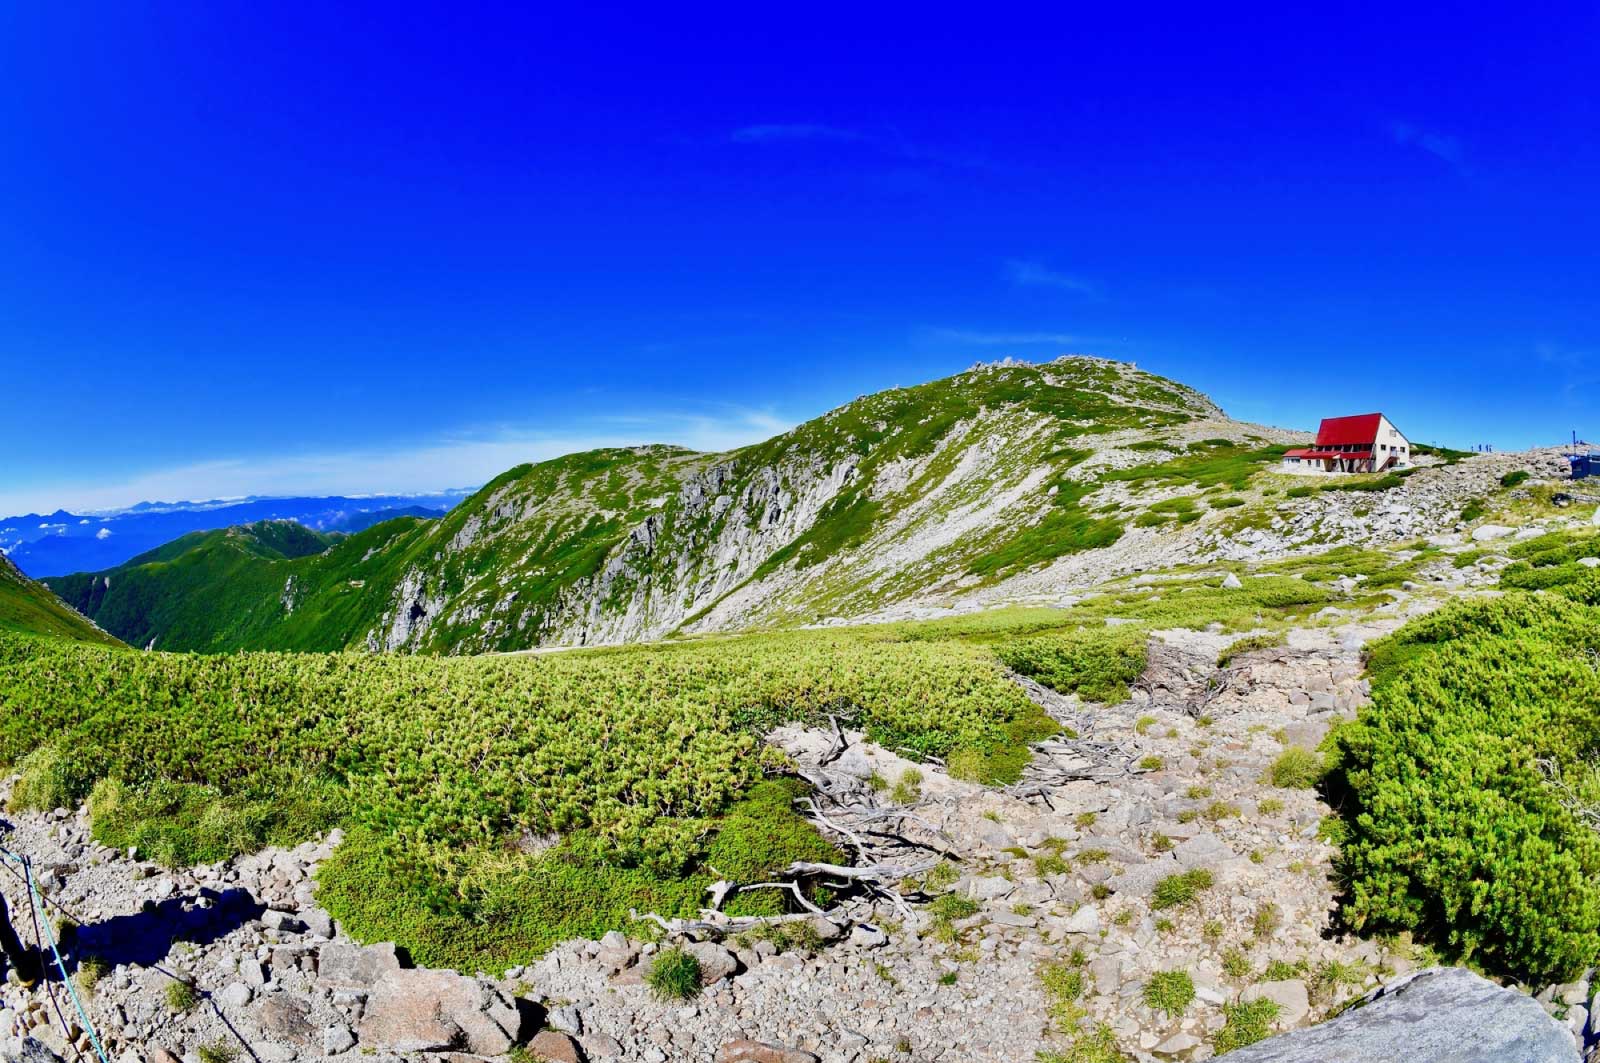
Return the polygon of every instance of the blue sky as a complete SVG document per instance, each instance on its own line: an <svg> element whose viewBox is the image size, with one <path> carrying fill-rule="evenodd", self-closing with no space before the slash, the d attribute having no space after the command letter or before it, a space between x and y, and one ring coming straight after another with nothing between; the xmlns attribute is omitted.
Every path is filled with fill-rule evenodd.
<svg viewBox="0 0 1600 1063"><path fill-rule="evenodd" d="M1130 360L1208 391L1236 417L1309 428L1321 415L1383 409L1416 439L1511 447L1600 432L1599 10L1593 4L1316 6L965 9L844 7L610 10L552 16L532 5L83 4L0 10L0 363L0 512L242 493L392 491L472 484L518 461L600 443L663 440L716 448L753 440L867 392L956 372L979 360L1086 352Z"/></svg>

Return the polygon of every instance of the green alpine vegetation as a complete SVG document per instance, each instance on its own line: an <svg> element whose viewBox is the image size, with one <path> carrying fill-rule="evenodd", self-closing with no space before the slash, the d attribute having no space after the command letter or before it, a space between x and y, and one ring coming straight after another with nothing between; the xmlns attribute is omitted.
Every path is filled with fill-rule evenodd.
<svg viewBox="0 0 1600 1063"><path fill-rule="evenodd" d="M789 627L831 617L865 616L897 602L1010 578L1068 555L1105 548L1128 534L1160 534L1210 518L1214 509L1192 491L1240 491L1275 465L1284 448L1264 444L1195 391L1127 365L1087 357L1046 363L984 366L953 377L865 397L758 445L719 455L657 445L595 451L510 469L439 520L399 519L338 539L266 524L187 537L115 569L48 581L69 603L133 646L192 651L369 649L454 654L643 641L683 634ZM1184 443L1184 427L1202 423L1206 438Z"/></svg>
<svg viewBox="0 0 1600 1063"><path fill-rule="evenodd" d="M57 597L49 588L24 576L4 555L0 553L0 632L23 632L88 642L116 644L117 640L98 629Z"/></svg>
<svg viewBox="0 0 1600 1063"><path fill-rule="evenodd" d="M1333 736L1335 770L1326 785L1345 818L1340 870L1347 885L1343 914L1361 930L1408 930L1426 934L1452 953L1495 971L1535 982L1564 981L1600 958L1600 839L1589 824L1600 807L1600 665L1600 573L1563 560L1596 540L1564 534L1515 544L1509 549L1526 560L1505 570L1507 583L1517 586L1522 573L1558 573L1557 589L1456 602L1403 628L1371 648L1372 704Z"/></svg>
<svg viewBox="0 0 1600 1063"><path fill-rule="evenodd" d="M937 756L956 774L991 783L1017 779L1031 743L1058 728L1007 676L996 654L1017 631L1038 632L1034 611L1016 611L968 628L956 623L912 624L742 636L549 655L472 657L254 652L222 655L141 653L27 636L0 636L0 765L16 765L23 777L12 798L22 807L70 807L86 799L97 839L173 865L216 861L269 844L293 844L338 824L350 833L319 874L319 898L359 939L399 941L421 962L477 970L525 962L556 941L629 926L629 908L692 915L715 877L762 882L794 860L840 860L841 856L792 807L805 790L759 737L784 720L851 719L879 743L917 758ZM730 910L755 914L781 911L781 894L768 891L735 897ZM1105 671L1085 641L1077 651L1089 670ZM1126 652L1107 632L1107 657Z"/></svg>

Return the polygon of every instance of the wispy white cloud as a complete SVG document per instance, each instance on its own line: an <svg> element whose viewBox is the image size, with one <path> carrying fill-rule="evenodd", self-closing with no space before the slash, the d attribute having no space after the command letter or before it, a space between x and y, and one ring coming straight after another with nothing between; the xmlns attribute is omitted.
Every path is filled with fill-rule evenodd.
<svg viewBox="0 0 1600 1063"><path fill-rule="evenodd" d="M981 155L915 143L895 129L865 130L819 123L771 123L747 125L734 130L728 136L733 143L751 145L770 145L812 142L856 143L883 157L914 165L929 164L940 167L972 169L993 169L995 164Z"/></svg>
<svg viewBox="0 0 1600 1063"><path fill-rule="evenodd" d="M1013 259L1006 262L1004 267L1013 284L1026 287L1043 287L1072 292L1081 295L1095 295L1099 292L1094 284L1083 278L1055 270L1035 261Z"/></svg>
<svg viewBox="0 0 1600 1063"><path fill-rule="evenodd" d="M1392 140L1398 145L1414 147L1431 154L1458 169L1464 168L1465 162L1464 149L1459 138L1397 120L1389 123L1389 133Z"/></svg>
<svg viewBox="0 0 1600 1063"><path fill-rule="evenodd" d="M143 501L204 500L259 495L352 495L376 493L421 493L478 485L514 466L597 448L664 442L715 453L758 442L786 430L793 424L770 411L729 408L710 413L645 413L610 416L590 422L582 432L550 431L524 426L506 426L448 434L408 446L216 459L179 466L147 470L118 479L36 484L25 489L0 490L0 513L50 512L59 507L79 512L115 509Z"/></svg>
<svg viewBox="0 0 1600 1063"><path fill-rule="evenodd" d="M774 124L757 124L742 127L733 131L730 137L734 142L750 144L795 141L861 141L871 139L868 135L855 130L815 123L778 123Z"/></svg>

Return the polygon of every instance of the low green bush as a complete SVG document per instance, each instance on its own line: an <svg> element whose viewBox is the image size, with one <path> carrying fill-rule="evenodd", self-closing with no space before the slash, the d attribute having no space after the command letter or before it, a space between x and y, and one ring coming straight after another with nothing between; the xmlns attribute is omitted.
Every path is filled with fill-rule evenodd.
<svg viewBox="0 0 1600 1063"><path fill-rule="evenodd" d="M1390 473L1374 480L1351 480L1322 485L1322 491L1367 492L1385 491L1401 486L1406 478L1398 473Z"/></svg>
<svg viewBox="0 0 1600 1063"><path fill-rule="evenodd" d="M1600 957L1600 838L1577 818L1546 778L1547 771L1575 767L1600 746L1600 675L1592 655L1600 635L1600 581L1593 572L1554 595L1513 593L1494 600L1459 601L1413 622L1369 649L1372 703L1334 735L1334 771L1327 784L1344 824L1338 871L1348 885L1343 917L1358 929L1412 931L1429 935L1450 952L1491 970L1534 982L1563 981Z"/></svg>
<svg viewBox="0 0 1600 1063"><path fill-rule="evenodd" d="M1117 702L1127 699L1129 685L1143 673L1147 663L1146 651L1148 635L1140 629L1067 629L999 646L996 654L1003 663L1018 673L1063 693L1077 693L1088 701Z"/></svg>
<svg viewBox="0 0 1600 1063"><path fill-rule="evenodd" d="M1514 487L1528 480L1531 474L1525 470L1514 470L1505 474L1500 478L1500 482L1503 487L1510 488Z"/></svg>

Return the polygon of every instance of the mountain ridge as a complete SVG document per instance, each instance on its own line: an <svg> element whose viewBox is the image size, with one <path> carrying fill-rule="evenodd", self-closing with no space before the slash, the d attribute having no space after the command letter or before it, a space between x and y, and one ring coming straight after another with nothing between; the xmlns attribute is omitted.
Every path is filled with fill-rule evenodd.
<svg viewBox="0 0 1600 1063"><path fill-rule="evenodd" d="M198 583L146 572L151 602L140 605L114 583L97 602L84 575L50 581L67 599L139 644L168 649L287 648L462 653L631 642L682 634L816 623L992 585L1148 531L1138 525L1157 491L1123 491L1127 470L1212 462L1243 483L1303 435L1232 421L1205 395L1125 363L1073 355L1046 363L994 362L933 382L867 395L764 442L714 455L657 444L592 451L509 469L437 521L383 523L311 557L231 557ZM180 595L235 603L229 618L173 605ZM1180 526L1187 514L1172 511L1145 527Z"/></svg>

